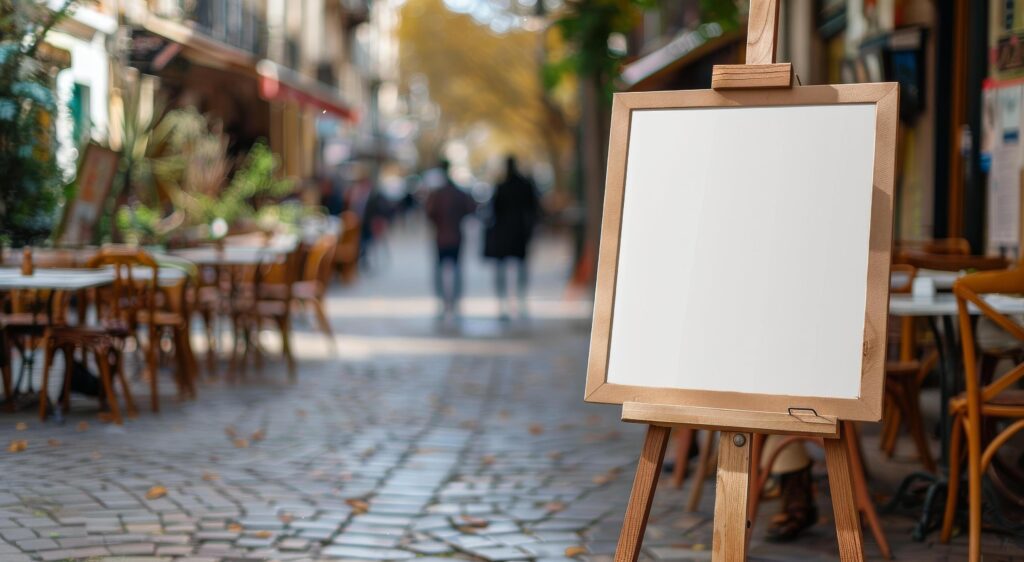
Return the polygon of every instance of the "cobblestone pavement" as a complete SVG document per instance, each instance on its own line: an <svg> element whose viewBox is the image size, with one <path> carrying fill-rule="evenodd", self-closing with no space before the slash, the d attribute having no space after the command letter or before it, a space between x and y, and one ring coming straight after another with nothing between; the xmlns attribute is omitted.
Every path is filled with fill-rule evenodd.
<svg viewBox="0 0 1024 562"><path fill-rule="evenodd" d="M618 408L583 404L582 399L590 304L563 299L568 245L549 240L537 258L530 319L505 326L495 321L488 275L469 248L465 319L460 327L437 326L428 290L429 258L424 242L399 232L379 256L377 269L353 287L332 290L330 314L337 333L337 356L307 324L299 323L297 341L300 366L298 381L289 385L280 362L272 358L262 370L233 385L218 377L205 380L196 401L175 404L169 387L159 416L145 411L121 428L99 423L90 400L77 400L67 422L41 424L28 412L0 415L2 441L26 440L25 451L0 453L0 560L236 561L247 560L523 560L610 560L621 521L644 428L618 422ZM700 512L684 514L685 494L663 484L655 502L644 556L659 560L709 560L713 491L708 480ZM785 547L766 545L754 536L752 560L835 560L836 549L829 516L805 540ZM908 541L910 518L892 515L885 524L899 560L963 560L963 538L948 549ZM1024 552L1008 539L986 535L987 560L1009 559ZM773 506L769 501L757 526L761 529ZM830 513L827 495L821 492L822 513ZM869 557L878 554L868 538ZM269 334L267 348L277 349Z"/></svg>

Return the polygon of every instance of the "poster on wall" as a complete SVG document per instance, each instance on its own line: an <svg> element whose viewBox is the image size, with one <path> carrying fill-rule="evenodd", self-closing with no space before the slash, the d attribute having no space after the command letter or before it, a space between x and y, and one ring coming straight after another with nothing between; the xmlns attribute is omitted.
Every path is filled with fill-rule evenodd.
<svg viewBox="0 0 1024 562"><path fill-rule="evenodd" d="M119 153L95 144L88 144L80 164L76 181L77 188L73 198L67 202L57 241L61 246L79 246L91 243L105 201L118 171Z"/></svg>
<svg viewBox="0 0 1024 562"><path fill-rule="evenodd" d="M991 0L989 11L989 35L990 59L989 77L996 80L1004 80L1024 77L1024 0Z"/></svg>
<svg viewBox="0 0 1024 562"><path fill-rule="evenodd" d="M988 253L1005 255L1012 258L1019 254L1021 228L1021 179L1022 157L1020 135L1022 124L1021 101L1024 93L1020 84L1000 87L991 86L984 93L982 140L983 166L987 167L988 177L986 204L987 224L986 249Z"/></svg>

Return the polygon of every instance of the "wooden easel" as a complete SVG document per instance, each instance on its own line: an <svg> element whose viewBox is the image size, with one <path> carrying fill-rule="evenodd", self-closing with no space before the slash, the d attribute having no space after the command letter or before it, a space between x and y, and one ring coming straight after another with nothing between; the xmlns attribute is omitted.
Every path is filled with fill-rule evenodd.
<svg viewBox="0 0 1024 562"><path fill-rule="evenodd" d="M855 504L847 439L837 418L820 416L812 410L793 409L787 414L624 402L622 421L647 423L648 427L640 457L615 556L615 562L634 562L638 559L671 428L680 426L721 431L717 473L712 558L716 562L745 562L750 523L748 519L748 497L750 492L753 433L770 433L820 437L824 443L841 561L845 562L864 561L864 552L860 518ZM776 63L779 0L751 0L748 24L746 65L716 65L713 70L712 87L717 90L751 88L788 88L792 86L792 67L790 63Z"/></svg>

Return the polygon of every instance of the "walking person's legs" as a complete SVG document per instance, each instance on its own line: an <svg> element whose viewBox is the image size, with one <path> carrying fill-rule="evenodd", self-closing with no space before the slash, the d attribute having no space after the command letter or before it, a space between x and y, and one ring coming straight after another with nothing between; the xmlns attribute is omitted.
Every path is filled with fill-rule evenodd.
<svg viewBox="0 0 1024 562"><path fill-rule="evenodd" d="M434 278L435 292L441 306L438 316L441 319L447 312L447 302L444 278L444 274L445 262L443 250L438 247L437 256L435 263L435 274Z"/></svg>
<svg viewBox="0 0 1024 562"><path fill-rule="evenodd" d="M495 261L495 287L499 310L499 319L506 322L509 318L507 307L507 301L506 258L497 258Z"/></svg>
<svg viewBox="0 0 1024 562"><path fill-rule="evenodd" d="M517 261L517 288L519 304L519 312L521 317L526 318L528 315L527 301L528 283L528 263L525 255Z"/></svg>
<svg viewBox="0 0 1024 562"><path fill-rule="evenodd" d="M460 261L460 246L456 246L451 251L449 258L451 264L453 280L452 281L452 287L449 310L457 320L460 314L459 307L459 303L462 293L462 273Z"/></svg>

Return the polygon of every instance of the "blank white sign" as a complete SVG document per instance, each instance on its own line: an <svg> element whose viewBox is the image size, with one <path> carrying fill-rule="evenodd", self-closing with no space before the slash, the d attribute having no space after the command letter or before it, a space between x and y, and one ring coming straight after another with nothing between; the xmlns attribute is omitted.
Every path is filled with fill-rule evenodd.
<svg viewBox="0 0 1024 562"><path fill-rule="evenodd" d="M874 103L806 106L638 110L632 111L607 382L634 386L854 399L860 395L876 119Z"/></svg>

